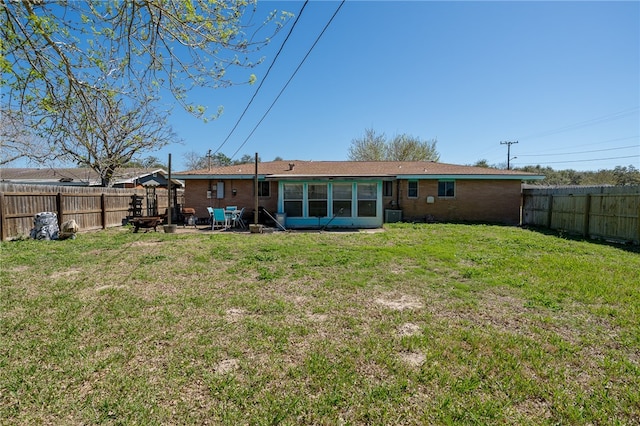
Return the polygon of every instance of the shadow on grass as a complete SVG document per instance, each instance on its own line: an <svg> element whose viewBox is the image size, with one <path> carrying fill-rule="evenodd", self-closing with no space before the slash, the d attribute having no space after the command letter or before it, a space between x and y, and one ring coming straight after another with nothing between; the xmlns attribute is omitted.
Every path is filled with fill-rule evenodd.
<svg viewBox="0 0 640 426"><path fill-rule="evenodd" d="M553 236L572 241L582 241L600 245L604 245L616 248L625 251L635 253L640 253L640 245L635 245L631 242L624 242L619 240L609 239L587 238L581 235L567 232L566 230L558 229L555 230L542 227L530 226L522 226L522 228L537 232L546 235Z"/></svg>

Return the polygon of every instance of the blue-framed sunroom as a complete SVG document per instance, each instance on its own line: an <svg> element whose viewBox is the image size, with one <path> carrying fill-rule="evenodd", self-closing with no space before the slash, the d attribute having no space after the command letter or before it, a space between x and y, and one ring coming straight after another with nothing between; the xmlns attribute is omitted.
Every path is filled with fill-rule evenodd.
<svg viewBox="0 0 640 426"><path fill-rule="evenodd" d="M377 228L383 226L382 179L340 179L336 178L324 180L279 180L278 185L278 212L285 221L284 226L295 229L312 228Z"/></svg>

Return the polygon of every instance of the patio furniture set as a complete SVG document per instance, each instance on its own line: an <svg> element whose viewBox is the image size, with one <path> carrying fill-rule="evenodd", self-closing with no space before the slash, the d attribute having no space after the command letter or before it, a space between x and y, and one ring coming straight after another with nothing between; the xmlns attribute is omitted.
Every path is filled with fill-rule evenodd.
<svg viewBox="0 0 640 426"><path fill-rule="evenodd" d="M211 229L214 230L218 228L225 230L235 228L246 229L246 225L243 220L243 216L245 208L238 209L237 206L228 206L224 208L218 208L206 207L210 215Z"/></svg>

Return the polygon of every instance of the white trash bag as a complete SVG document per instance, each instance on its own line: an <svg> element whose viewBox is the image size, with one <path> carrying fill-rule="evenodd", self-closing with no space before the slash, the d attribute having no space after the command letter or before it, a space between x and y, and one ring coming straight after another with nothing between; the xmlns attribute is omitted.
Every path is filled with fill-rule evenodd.
<svg viewBox="0 0 640 426"><path fill-rule="evenodd" d="M58 223L56 214L52 212L42 212L34 215L34 227L29 234L31 238L39 240L54 240L58 239L59 231Z"/></svg>

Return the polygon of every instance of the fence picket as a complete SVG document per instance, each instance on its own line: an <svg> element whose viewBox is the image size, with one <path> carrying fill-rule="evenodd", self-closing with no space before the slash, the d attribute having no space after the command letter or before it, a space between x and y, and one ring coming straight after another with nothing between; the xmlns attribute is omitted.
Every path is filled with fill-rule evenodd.
<svg viewBox="0 0 640 426"><path fill-rule="evenodd" d="M640 244L640 186L621 186L619 187L574 187L540 188L526 187L523 191L523 225L538 226L556 230L561 229L566 232L582 235L588 238L599 238Z"/></svg>
<svg viewBox="0 0 640 426"><path fill-rule="evenodd" d="M0 183L0 241L29 235L33 225L34 216L38 213L48 211L55 212L58 216L59 223L72 219L77 222L81 230L104 229L111 227L122 226L124 220L129 214L131 196L135 194L142 196L146 200L146 191L142 189L129 189L94 187L77 187ZM164 212L167 207L168 197L160 191L157 196L159 212Z"/></svg>

